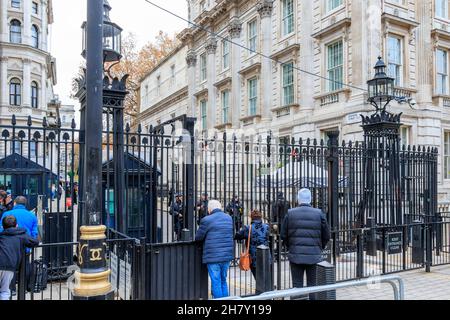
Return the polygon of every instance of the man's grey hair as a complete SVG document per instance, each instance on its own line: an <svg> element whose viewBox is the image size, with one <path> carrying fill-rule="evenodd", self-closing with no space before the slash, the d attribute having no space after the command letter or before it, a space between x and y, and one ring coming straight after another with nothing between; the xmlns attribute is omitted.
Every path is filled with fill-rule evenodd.
<svg viewBox="0 0 450 320"><path fill-rule="evenodd" d="M208 203L208 211L211 212L214 210L218 209L222 210L222 206L220 202L217 200L210 200Z"/></svg>
<svg viewBox="0 0 450 320"><path fill-rule="evenodd" d="M15 198L14 202L18 205L22 205L26 206L27 204L27 198L23 196L19 196Z"/></svg>
<svg viewBox="0 0 450 320"><path fill-rule="evenodd" d="M301 189L298 194L298 203L301 204L305 204L310 205L312 201L312 197L311 192L309 189L303 188L305 189Z"/></svg>

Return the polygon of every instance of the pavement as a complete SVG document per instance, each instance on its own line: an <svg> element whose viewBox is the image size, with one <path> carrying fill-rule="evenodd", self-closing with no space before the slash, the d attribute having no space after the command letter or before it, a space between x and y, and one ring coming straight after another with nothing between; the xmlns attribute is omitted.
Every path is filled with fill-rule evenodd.
<svg viewBox="0 0 450 320"><path fill-rule="evenodd" d="M405 290L405 300L450 300L450 265L432 267L432 273L426 273L423 269L395 274L400 276L404 280ZM337 291L337 300L394 300L392 287L388 284L379 284L341 289Z"/></svg>

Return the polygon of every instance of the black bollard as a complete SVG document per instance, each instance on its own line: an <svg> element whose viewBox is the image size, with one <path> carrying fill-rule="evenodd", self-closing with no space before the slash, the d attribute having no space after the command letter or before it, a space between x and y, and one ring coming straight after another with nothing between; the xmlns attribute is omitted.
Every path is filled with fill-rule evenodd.
<svg viewBox="0 0 450 320"><path fill-rule="evenodd" d="M412 227L412 263L415 264L423 264L424 262L424 228L420 221L414 221L414 223Z"/></svg>
<svg viewBox="0 0 450 320"><path fill-rule="evenodd" d="M261 294L265 292L273 291L272 271L272 267L270 259L270 247L262 245L257 247L256 260L256 294Z"/></svg>
<svg viewBox="0 0 450 320"><path fill-rule="evenodd" d="M367 237L366 240L367 246L367 255L370 256L377 256L377 245L376 228L375 219L371 217L367 217L367 227L371 229L366 233Z"/></svg>
<svg viewBox="0 0 450 320"><path fill-rule="evenodd" d="M190 230L186 229L183 229L181 232L181 241L183 242L187 242L192 241L191 233Z"/></svg>
<svg viewBox="0 0 450 320"><path fill-rule="evenodd" d="M335 266L325 261L324 261L316 265L316 274L315 285L318 286L335 284L336 282ZM311 294L316 300L336 300L336 290L329 291Z"/></svg>

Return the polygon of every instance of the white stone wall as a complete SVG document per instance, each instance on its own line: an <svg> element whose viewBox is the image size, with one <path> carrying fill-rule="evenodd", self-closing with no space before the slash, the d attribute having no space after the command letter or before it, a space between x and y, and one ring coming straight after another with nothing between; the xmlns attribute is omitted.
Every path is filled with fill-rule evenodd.
<svg viewBox="0 0 450 320"><path fill-rule="evenodd" d="M9 123L12 115L15 114L19 123L25 121L31 115L34 124L41 124L47 110L47 104L54 98L53 87L57 82L53 77L55 65L54 60L47 51L48 37L48 26L53 20L51 5L51 0L21 0L21 8L12 8L10 0L0 0L0 61L1 65L0 72L0 123ZM21 98L22 102L20 106L10 106L9 101L9 83L12 78L18 78L21 82ZM18 44L10 42L10 21L17 18L21 23L22 42ZM31 82L36 82L38 86L38 108L31 108ZM39 35L38 48L32 47L31 29L33 25L37 26ZM38 3L38 14L32 13L32 2Z"/></svg>
<svg viewBox="0 0 450 320"><path fill-rule="evenodd" d="M411 97L418 103L411 108L406 104L390 103L391 112L403 113L402 123L409 128L409 143L438 147L440 151L439 168L440 201L450 201L450 182L443 179L442 169L443 133L450 130L450 96L439 96L435 94L436 71L435 54L437 48L448 49L450 58L450 20L434 18L434 1L404 0L400 4L389 0L342 0L342 5L327 13L324 0L294 1L294 32L286 37L281 34L282 0L273 1L269 18L264 19L262 10L258 12L258 5L268 4L263 0L234 0L210 1L205 12L199 13L200 1L192 0L190 4L191 19L218 34L214 60L214 72L207 72L210 78L200 82L200 55L206 52L211 35L199 29L191 28L183 30L179 36L187 50L175 52L180 62L187 57L187 95L184 102L171 103L170 108L186 108L189 115L199 116L199 101L207 98L209 108L208 119L208 129L228 130L251 129L263 133L271 130L280 136L286 136L321 139L325 130L339 129L342 140L363 140L359 114L369 114L373 109L366 101L367 81L373 77L373 67L380 54L387 63L387 40L389 35L400 37L402 41L402 86L397 88L397 94ZM344 63L344 82L352 86L327 94L325 79L309 75L299 70L294 71L295 104L282 109L282 66L234 45L230 47L230 69L222 70L221 37L230 37L235 42L247 46L248 22L257 19L258 33L258 51L282 63L292 61L295 67L325 77L327 76L327 44L339 39L343 39ZM248 107L247 79L258 77L258 111L255 117L247 117ZM230 101L232 105L229 125L221 123L221 90L231 90ZM151 122L167 116L168 111L162 109L151 114L145 111L141 121ZM170 93L160 95L159 100L143 106L144 110L169 99ZM169 64L168 59L154 74Z"/></svg>

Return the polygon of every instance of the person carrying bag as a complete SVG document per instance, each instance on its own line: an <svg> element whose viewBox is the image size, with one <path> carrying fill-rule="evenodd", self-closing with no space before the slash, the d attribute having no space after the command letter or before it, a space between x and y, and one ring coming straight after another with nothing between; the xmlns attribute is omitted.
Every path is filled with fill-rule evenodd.
<svg viewBox="0 0 450 320"><path fill-rule="evenodd" d="M242 253L241 254L239 262L239 266L242 271L247 271L251 270L251 265L250 246L250 242L252 230L252 225L250 224L248 235L248 239L246 249L247 250Z"/></svg>

